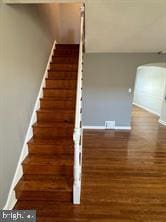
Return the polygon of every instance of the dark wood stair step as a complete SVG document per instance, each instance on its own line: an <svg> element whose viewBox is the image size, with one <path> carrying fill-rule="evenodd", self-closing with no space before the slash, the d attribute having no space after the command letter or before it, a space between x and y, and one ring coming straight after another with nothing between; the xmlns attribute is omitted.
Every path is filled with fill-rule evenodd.
<svg viewBox="0 0 166 222"><path fill-rule="evenodd" d="M54 52L54 55L52 56L52 60L53 60L57 57L61 57L68 58L73 57L77 58L78 61L79 57L77 52L69 52L71 51L67 52L59 52L58 51Z"/></svg>
<svg viewBox="0 0 166 222"><path fill-rule="evenodd" d="M22 209L26 210L35 209L37 212L37 218L40 217L44 217L46 221L46 217L55 217L56 214L56 218L61 218L61 222L63 218L72 218L80 213L80 207L76 206L71 203L59 203L52 201L27 201L19 200L16 204L14 209Z"/></svg>
<svg viewBox="0 0 166 222"><path fill-rule="evenodd" d="M58 111L46 109L39 109L37 112L37 120L40 122L56 122L58 121L71 123L74 122L75 116L75 111L73 110L58 110Z"/></svg>
<svg viewBox="0 0 166 222"><path fill-rule="evenodd" d="M29 153L32 154L36 154L43 155L48 154L53 155L66 154L73 154L74 152L74 145L72 139L63 139L65 138L54 140L46 140L36 139L32 138L28 143Z"/></svg>
<svg viewBox="0 0 166 222"><path fill-rule="evenodd" d="M22 164L23 166L23 173L25 174L29 174L50 175L63 175L72 176L73 172L73 155L42 155L36 154L38 155L30 155L24 160Z"/></svg>
<svg viewBox="0 0 166 222"><path fill-rule="evenodd" d="M76 64L57 64L51 63L50 66L50 70L53 71L77 71L78 69L78 65Z"/></svg>
<svg viewBox="0 0 166 222"><path fill-rule="evenodd" d="M73 72L63 71L48 71L48 79L52 79L61 80L61 79L64 80L62 79L69 80L76 80L77 78L77 71Z"/></svg>
<svg viewBox="0 0 166 222"><path fill-rule="evenodd" d="M64 47L59 48L61 47L56 47L54 50L54 55L57 54L62 55L60 54L65 54L66 53L70 55L77 55L78 57L79 52L79 48L78 47L76 48L71 47L67 48L62 48Z"/></svg>
<svg viewBox="0 0 166 222"><path fill-rule="evenodd" d="M73 100L57 100L50 98L45 98L47 97L40 99L40 108L43 109L52 109L57 111L58 113L60 108L61 109L74 110L75 110L75 101Z"/></svg>
<svg viewBox="0 0 166 222"><path fill-rule="evenodd" d="M60 80L48 79L47 77L46 82L46 88L62 89L76 89L76 80Z"/></svg>
<svg viewBox="0 0 166 222"><path fill-rule="evenodd" d="M79 50L79 47L68 47L56 46L54 50L55 54L57 52L68 52L72 53L73 52L78 54Z"/></svg>
<svg viewBox="0 0 166 222"><path fill-rule="evenodd" d="M55 49L55 50L58 49L65 49L63 48L68 49L79 49L79 44L56 44Z"/></svg>
<svg viewBox="0 0 166 222"><path fill-rule="evenodd" d="M72 185L72 181L69 182L69 178L57 177L56 179L55 177L47 179L45 175L42 179L41 176L38 179L38 175L35 175L35 179L32 177L28 179L24 177L20 180L15 189L16 193L16 198L20 200L41 200L58 202L65 201L69 201L69 203L72 199L72 188L71 190Z"/></svg>
<svg viewBox="0 0 166 222"><path fill-rule="evenodd" d="M75 44L77 45L69 45L57 44L54 51L54 56L66 56L64 57L68 56L69 57L74 56L78 57L79 53L79 45Z"/></svg>
<svg viewBox="0 0 166 222"><path fill-rule="evenodd" d="M47 139L57 139L58 136L59 138L64 137L68 138L68 137L72 138L73 134L74 126L75 125L70 123L64 122L46 123L42 123L38 122L40 123L35 123L33 126L33 132L34 138Z"/></svg>
<svg viewBox="0 0 166 222"><path fill-rule="evenodd" d="M59 64L77 64L78 66L78 58L76 56L68 57L58 56L60 57L53 57L52 59L52 63Z"/></svg>
<svg viewBox="0 0 166 222"><path fill-rule="evenodd" d="M44 88L43 91L44 98L45 97L57 98L61 99L59 98L64 99L64 98L67 99L74 99L76 98L76 94L75 90L67 89L65 90L61 89L63 90L59 89L50 89Z"/></svg>

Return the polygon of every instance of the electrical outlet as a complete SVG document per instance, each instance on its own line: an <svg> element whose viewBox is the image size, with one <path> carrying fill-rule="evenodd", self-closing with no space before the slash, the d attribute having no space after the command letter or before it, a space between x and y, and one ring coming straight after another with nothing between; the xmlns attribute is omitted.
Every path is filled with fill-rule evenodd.
<svg viewBox="0 0 166 222"><path fill-rule="evenodd" d="M105 128L108 129L115 129L115 121L105 121Z"/></svg>

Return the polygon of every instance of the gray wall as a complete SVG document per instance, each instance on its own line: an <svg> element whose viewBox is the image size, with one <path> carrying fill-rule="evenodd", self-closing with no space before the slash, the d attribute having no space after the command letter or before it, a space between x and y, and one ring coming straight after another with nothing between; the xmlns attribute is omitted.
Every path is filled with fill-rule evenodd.
<svg viewBox="0 0 166 222"><path fill-rule="evenodd" d="M151 54L147 53L143 54L117 53L91 53L85 55L84 71L83 90L84 93L83 98L83 126L104 126L106 120L115 120L117 126L130 126L132 105L135 79L137 67L144 64L158 62L164 62L164 56L156 54ZM132 88L132 94L127 93L129 88Z"/></svg>
<svg viewBox="0 0 166 222"><path fill-rule="evenodd" d="M0 96L0 164L0 207L3 207L6 202L10 186L13 178L24 141L26 133L32 113L34 105L39 89L47 62L55 36L49 34L54 32L54 30L48 30L48 22L41 14L43 9L36 5L13 5L9 6L0 4L0 8ZM49 18L49 22L54 19Z"/></svg>

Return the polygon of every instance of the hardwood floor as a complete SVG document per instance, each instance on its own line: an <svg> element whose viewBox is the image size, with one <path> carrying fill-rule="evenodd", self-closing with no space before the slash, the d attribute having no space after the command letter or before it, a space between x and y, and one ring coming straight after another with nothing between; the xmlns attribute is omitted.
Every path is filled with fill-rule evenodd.
<svg viewBox="0 0 166 222"><path fill-rule="evenodd" d="M38 221L41 222L166 222L166 127L158 124L158 118L153 115L134 106L133 112L132 125L132 131L87 130L84 133L83 175L82 186L82 198L80 206L74 206L70 203L66 204L62 203L49 202L31 201L21 201L17 204L16 209L37 209Z"/></svg>

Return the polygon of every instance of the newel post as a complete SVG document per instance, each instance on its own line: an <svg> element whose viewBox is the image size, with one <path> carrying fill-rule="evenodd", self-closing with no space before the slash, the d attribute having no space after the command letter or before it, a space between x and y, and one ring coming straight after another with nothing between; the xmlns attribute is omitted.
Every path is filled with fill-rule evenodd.
<svg viewBox="0 0 166 222"><path fill-rule="evenodd" d="M81 188L80 185L81 187L80 180L80 141L81 133L79 128L75 128L74 131L73 137L74 143L74 155L75 153L74 158L74 177L73 194L73 198L74 204L80 204L80 192Z"/></svg>

